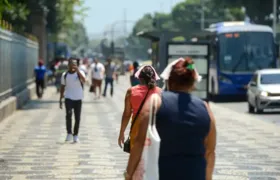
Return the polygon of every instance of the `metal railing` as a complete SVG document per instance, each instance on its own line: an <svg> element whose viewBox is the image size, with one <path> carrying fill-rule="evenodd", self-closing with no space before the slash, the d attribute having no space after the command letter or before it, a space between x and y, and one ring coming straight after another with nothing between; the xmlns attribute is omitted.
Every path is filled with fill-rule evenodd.
<svg viewBox="0 0 280 180"><path fill-rule="evenodd" d="M17 34L0 28L0 102L8 97L16 94L25 89L28 85L34 81L34 72L33 70L38 60L38 43L27 38Z"/></svg>

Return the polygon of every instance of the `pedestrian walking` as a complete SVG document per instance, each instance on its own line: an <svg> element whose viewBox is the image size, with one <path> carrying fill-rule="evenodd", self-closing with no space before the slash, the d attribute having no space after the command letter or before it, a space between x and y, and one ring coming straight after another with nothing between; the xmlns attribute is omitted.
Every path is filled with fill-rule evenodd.
<svg viewBox="0 0 280 180"><path fill-rule="evenodd" d="M59 58L57 64L56 62L55 70L56 68L55 75L55 85L57 89L57 93L61 92L60 91L61 83L61 78L62 74L68 70L68 60L63 58Z"/></svg>
<svg viewBox="0 0 280 180"><path fill-rule="evenodd" d="M131 150L127 168L125 175L125 180L130 180L134 179L136 175L141 175L145 174L145 168L142 173L142 168L148 166L138 162L144 162L141 158L147 134L147 128L149 124L150 109L156 110L156 115L154 121L161 141L160 146L158 164L159 180L169 180L173 179L184 180L208 180L212 179L215 161L216 131L215 119L211 110L208 104L190 93L195 89L195 84L199 78L194 62L189 58L181 58L172 66L168 66L170 69L166 71L169 76L163 79L168 79L168 89L160 95L156 95L159 100L157 104L152 104L150 108L151 100L150 98L144 105L140 117L137 121L140 122L138 131L135 137L134 146Z"/></svg>
<svg viewBox="0 0 280 180"><path fill-rule="evenodd" d="M79 70L79 64L78 60L74 58L70 58L68 61L68 71L64 72L61 77L61 81L60 102L60 107L62 110L62 101L63 97L65 98L66 120L66 126L67 134L66 141L70 141L73 139L74 142L78 142L79 140L78 136L80 123L81 115L82 104L83 94L83 87L85 80L85 76L84 72ZM74 128L74 133L72 133L72 110L74 110L75 123Z"/></svg>
<svg viewBox="0 0 280 180"><path fill-rule="evenodd" d="M160 79L158 75L152 66L147 65L141 68L134 74L138 80L139 80L140 84L129 88L127 91L125 98L125 107L123 112L120 131L118 141L119 146L122 147L122 144L124 144L124 134L131 117L132 117L132 122L130 134L129 134L131 142L130 141L131 146L130 148L134 145L135 137L139 130L140 122L138 119L141 115L140 113L143 106L145 102L151 95L155 93L159 94L161 93L161 89L156 85L156 81Z"/></svg>
<svg viewBox="0 0 280 180"><path fill-rule="evenodd" d="M100 61L96 58L95 57L93 64L92 63L90 70L91 68L92 83L93 91L95 95L96 96L94 97L99 99L101 97L102 89L102 80L104 79L104 75L105 69L103 64L99 62ZM98 97L97 94L97 88L99 91Z"/></svg>
<svg viewBox="0 0 280 180"><path fill-rule="evenodd" d="M110 84L111 91L110 92L111 96L113 96L114 83L114 79L116 75L116 67L112 62L111 58L109 58L108 57L107 62L105 66L105 84L103 96L106 97L106 95L108 84Z"/></svg>
<svg viewBox="0 0 280 180"><path fill-rule="evenodd" d="M136 61L134 62L133 63L133 70L131 71L130 80L131 86L135 86L139 84L140 84L140 83L139 79L135 77L135 73L138 71L139 67L139 63Z"/></svg>
<svg viewBox="0 0 280 180"><path fill-rule="evenodd" d="M38 98L42 98L44 91L45 85L45 81L46 67L44 66L44 62L41 60L40 60L34 70L35 76L36 82L35 80L36 86L36 93Z"/></svg>

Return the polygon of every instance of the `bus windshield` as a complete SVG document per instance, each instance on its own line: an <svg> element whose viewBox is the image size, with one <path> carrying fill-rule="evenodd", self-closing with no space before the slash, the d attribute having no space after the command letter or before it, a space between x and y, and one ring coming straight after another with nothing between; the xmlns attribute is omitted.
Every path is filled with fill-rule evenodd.
<svg viewBox="0 0 280 180"><path fill-rule="evenodd" d="M274 39L272 33L268 32L237 32L233 33L227 33L219 35L219 46L220 51L219 66L221 71L242 72L254 72L255 70L267 68L274 68L276 65L275 60L275 56Z"/></svg>

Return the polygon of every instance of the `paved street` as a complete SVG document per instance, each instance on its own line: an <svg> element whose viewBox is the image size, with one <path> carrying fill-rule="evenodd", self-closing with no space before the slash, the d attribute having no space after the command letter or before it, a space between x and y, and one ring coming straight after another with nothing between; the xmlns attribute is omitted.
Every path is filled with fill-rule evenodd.
<svg viewBox="0 0 280 180"><path fill-rule="evenodd" d="M247 102L232 102L228 103L216 103L224 107L226 107L240 113L249 115L256 118L269 122L273 123L280 126L280 109L276 109L272 110L268 109L269 110L265 110L265 112L261 114L249 114L248 111L248 107Z"/></svg>
<svg viewBox="0 0 280 180"><path fill-rule="evenodd" d="M122 77L120 83L116 84L115 95L113 98L109 97L99 100L93 100L92 96L88 94L88 88L85 89L86 94L85 101L83 105L83 113L80 131L80 138L81 142L77 144L65 143L65 124L64 111L58 110L58 96L51 92L46 94L46 97L41 100L33 100L22 110L17 112L16 114L0 123L0 180L4 180L8 179L19 180L31 179L42 180L46 179L51 180L77 180L81 179L96 180L115 180L122 179L122 173L125 167L127 160L127 155L117 145L117 139L121 118L125 90L128 86L128 78ZM246 114L244 112L240 113L218 104L211 104L217 120L218 132L218 141L216 166L214 180L280 180L280 126L276 126L270 122L267 122Z"/></svg>

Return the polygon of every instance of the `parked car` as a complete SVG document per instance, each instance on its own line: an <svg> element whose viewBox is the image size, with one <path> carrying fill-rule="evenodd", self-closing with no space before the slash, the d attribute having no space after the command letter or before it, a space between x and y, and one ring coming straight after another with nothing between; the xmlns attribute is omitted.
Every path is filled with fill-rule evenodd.
<svg viewBox="0 0 280 180"><path fill-rule="evenodd" d="M280 69L262 69L264 70L259 70L255 72L251 80L248 85L247 93L248 109L250 113L255 113L253 112L262 113L264 109L271 109L280 108Z"/></svg>

